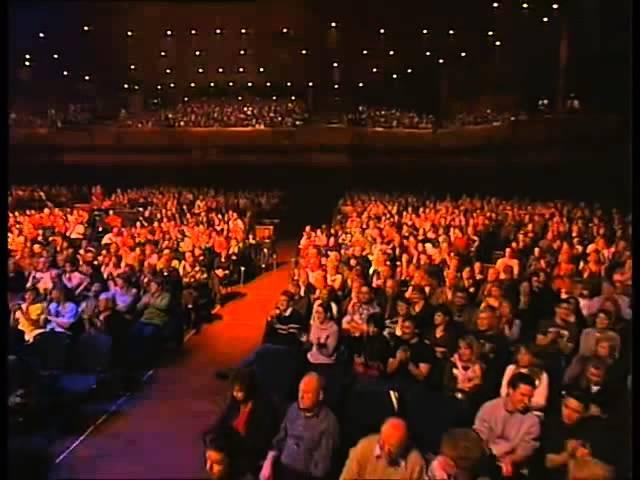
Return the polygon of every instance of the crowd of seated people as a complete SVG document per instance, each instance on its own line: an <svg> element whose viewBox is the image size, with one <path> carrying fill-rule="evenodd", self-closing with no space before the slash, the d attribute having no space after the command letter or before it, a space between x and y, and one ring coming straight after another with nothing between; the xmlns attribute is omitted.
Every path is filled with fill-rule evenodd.
<svg viewBox="0 0 640 480"><path fill-rule="evenodd" d="M39 405L42 397L53 399L81 390L88 380L66 374L95 372L108 373L118 391L139 386L142 373L155 363L167 346L181 347L186 330L191 329L198 333L203 323L216 314L228 291L238 284L249 280L272 265L273 244L255 239L255 212L267 212L278 206L281 194L274 192L226 192L222 190L168 187L108 190L94 186L70 189L63 195L64 187L16 187L11 190L27 202L36 198L41 202L54 194L56 202L10 210L8 229L8 290L9 353L11 361L11 402L20 412L25 405ZM72 200L77 193L90 199L85 205L61 204L61 199ZM43 382L57 394L43 396ZM43 381L43 373L56 373Z"/></svg>
<svg viewBox="0 0 640 480"><path fill-rule="evenodd" d="M352 126L371 128L380 128L391 129L395 128L408 129L420 129L431 130L435 122L434 115L427 115L395 108L379 107L373 107L360 105L355 112L348 115L347 120L348 124Z"/></svg>
<svg viewBox="0 0 640 480"><path fill-rule="evenodd" d="M289 128L300 127L309 118L304 101L291 99L265 100L256 98L236 99L224 98L222 99L209 99L193 100L186 103L180 103L177 107L164 109L151 115L145 114L144 118L125 118L123 124L129 126L152 127L193 128Z"/></svg>
<svg viewBox="0 0 640 480"><path fill-rule="evenodd" d="M458 114L449 122L447 122L449 128L460 128L476 126L488 126L486 125L496 126L503 125L515 120L526 120L528 117L524 112L517 115L506 112L498 112L488 109L479 113L470 113L466 112Z"/></svg>
<svg viewBox="0 0 640 480"><path fill-rule="evenodd" d="M306 227L299 245L299 257L289 284L267 319L263 343L232 375L233 398L227 415L207 432L208 447L222 441L226 463L236 464L236 478L340 478L345 480L385 478L434 479L612 478L614 468L625 479L628 457L624 452L629 415L631 295L631 220L616 209L606 211L598 205L471 198L437 200L424 197L352 194L342 200L332 226L316 229ZM260 434L259 451L243 454L248 437ZM599 472L597 477L578 477L582 470ZM275 415L282 421L280 427L265 421ZM469 456L475 442L480 453ZM296 382L302 377L294 404ZM218 372L219 379L230 373Z"/></svg>

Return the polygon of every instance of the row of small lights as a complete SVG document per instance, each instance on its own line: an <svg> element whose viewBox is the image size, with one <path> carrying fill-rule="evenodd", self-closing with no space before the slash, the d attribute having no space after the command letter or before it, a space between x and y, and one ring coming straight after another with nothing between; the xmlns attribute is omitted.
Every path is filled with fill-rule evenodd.
<svg viewBox="0 0 640 480"><path fill-rule="evenodd" d="M523 2L520 7L524 10L528 10L531 6L528 2ZM165 29L165 36L170 37L174 35L174 31L170 29ZM84 25L82 29L83 32L90 32L93 28L88 25ZM224 31L220 28L216 28L214 31L215 35L222 35ZM133 37L135 34L133 30L127 30L126 35L128 37ZM336 22L330 22L329 26L332 29L336 29L338 25ZM241 28L240 33L243 35L249 34L247 28ZM39 32L37 36L41 39L47 38L44 32ZM286 34L290 31L288 27L282 27L281 33ZM493 1L492 6L494 8L499 8L501 3ZM190 31L190 35L196 35L198 34L197 30L192 28ZM383 28L379 28L378 33L384 35L387 31ZM553 3L552 8L556 11L559 7L559 3ZM424 35L429 34L429 30L425 28L420 31ZM549 17L542 17L542 22L549 22ZM449 30L449 34L453 35L454 30Z"/></svg>
<svg viewBox="0 0 640 480"><path fill-rule="evenodd" d="M186 96L182 98L183 102L184 103L185 103L189 102L190 98ZM153 100L153 103L157 104L161 101L157 98ZM238 95L237 100L239 101L243 101L243 97ZM296 98L296 97L291 95L290 100L295 102ZM271 97L274 101L278 99L278 96L275 95Z"/></svg>
<svg viewBox="0 0 640 480"><path fill-rule="evenodd" d="M123 83L123 89L128 90L133 89L138 90L140 85L136 84ZM176 82L172 82L167 85L170 89L176 88ZM230 81L226 83L228 87L233 87L236 85L234 81ZM191 82L187 85L191 88L196 88L197 86L196 82ZM314 82L307 82L306 86L312 89L315 85ZM332 85L333 89L340 89L341 84L335 83ZM211 88L215 88L217 83L213 82L209 82L208 86ZM265 82L265 86L270 88L274 85L270 81ZM365 82L359 82L355 85L360 88L365 86ZM247 82L246 86L251 89L254 85L254 82ZM162 85L158 84L155 89L159 91L163 89ZM288 87L292 87L291 81L284 84ZM393 73L392 78L397 79L398 75Z"/></svg>

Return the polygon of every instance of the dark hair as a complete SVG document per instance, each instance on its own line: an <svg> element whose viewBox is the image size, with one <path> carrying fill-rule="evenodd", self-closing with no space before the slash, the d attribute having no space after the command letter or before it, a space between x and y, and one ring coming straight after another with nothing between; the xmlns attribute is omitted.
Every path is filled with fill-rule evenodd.
<svg viewBox="0 0 640 480"><path fill-rule="evenodd" d="M384 315L380 312L374 312L367 316L366 322L368 326L369 325L373 324L378 330L384 330L385 326L385 320Z"/></svg>
<svg viewBox="0 0 640 480"><path fill-rule="evenodd" d="M608 366L606 362L600 358L596 357L592 357L588 359L585 370L585 373L591 368L602 371L606 374L607 368Z"/></svg>
<svg viewBox="0 0 640 480"><path fill-rule="evenodd" d="M415 285L417 286L412 286L412 293L413 293L417 294L426 299L427 297L425 288L421 286Z"/></svg>
<svg viewBox="0 0 640 480"><path fill-rule="evenodd" d="M231 427L226 426L222 426L206 433L204 437L204 446L205 450L215 451L223 453L229 459L231 449L230 440L232 437L232 431Z"/></svg>
<svg viewBox="0 0 640 480"><path fill-rule="evenodd" d="M254 369L249 368L244 369L240 369L234 372L230 380L232 387L238 386L244 391L246 396L247 400L251 400L255 397L257 386L257 381Z"/></svg>
<svg viewBox="0 0 640 480"><path fill-rule="evenodd" d="M469 293L467 289L463 287L459 286L455 286L453 290L453 296L455 296L457 294L463 294L467 297L469 297Z"/></svg>
<svg viewBox="0 0 640 480"><path fill-rule="evenodd" d="M520 385L525 385L529 386L533 389L537 388L536 387L536 383L534 378L530 375L526 373L522 372L518 372L511 376L508 383L508 388L512 390L516 390Z"/></svg>
<svg viewBox="0 0 640 480"><path fill-rule="evenodd" d="M579 389L575 388L571 388L571 389L563 391L562 394L563 399L571 398L582 404L585 412L589 409L591 403L588 395L583 391Z"/></svg>
<svg viewBox="0 0 640 480"><path fill-rule="evenodd" d="M452 317L452 312L450 308L446 305L442 304L435 306L434 313L434 315L438 313L440 313L449 319L453 318Z"/></svg>
<svg viewBox="0 0 640 480"><path fill-rule="evenodd" d="M609 326L611 329L614 325L614 317L611 312L608 311L603 309L599 309L596 313L595 318L599 315L601 314L605 316L608 320L609 322Z"/></svg>
<svg viewBox="0 0 640 480"><path fill-rule="evenodd" d="M291 302L294 298L294 296L292 292L288 290L283 290L280 295L286 297L289 302Z"/></svg>

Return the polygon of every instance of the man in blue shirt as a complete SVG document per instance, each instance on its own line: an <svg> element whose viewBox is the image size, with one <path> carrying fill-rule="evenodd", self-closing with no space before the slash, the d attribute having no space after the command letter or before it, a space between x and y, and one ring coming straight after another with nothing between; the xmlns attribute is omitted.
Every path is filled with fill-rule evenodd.
<svg viewBox="0 0 640 480"><path fill-rule="evenodd" d="M325 479L330 472L334 452L338 444L339 436L339 429L337 420L333 413L321 403L323 398L321 378L315 373L307 373L299 384L298 402L290 406L278 434L273 441L273 448L268 454L260 474L260 480L298 480Z"/></svg>

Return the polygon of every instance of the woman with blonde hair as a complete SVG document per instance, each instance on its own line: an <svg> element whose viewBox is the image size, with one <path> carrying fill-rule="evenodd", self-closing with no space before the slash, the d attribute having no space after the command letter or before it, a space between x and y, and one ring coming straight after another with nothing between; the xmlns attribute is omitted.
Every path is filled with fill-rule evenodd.
<svg viewBox="0 0 640 480"><path fill-rule="evenodd" d="M484 365L480 360L481 352L480 343L471 335L460 338L458 342L458 351L453 355L448 363L444 368L444 381L445 391L457 401L461 426L471 423L483 399L482 390L483 385Z"/></svg>

